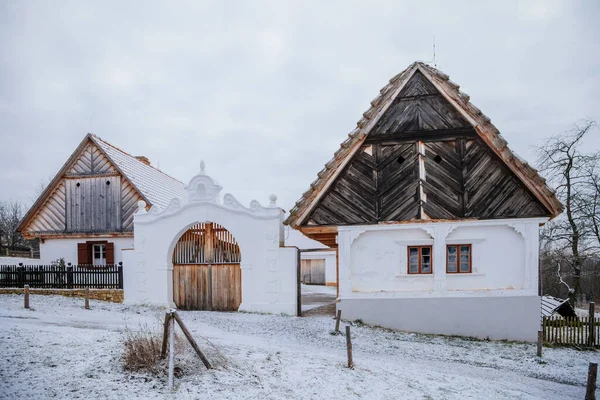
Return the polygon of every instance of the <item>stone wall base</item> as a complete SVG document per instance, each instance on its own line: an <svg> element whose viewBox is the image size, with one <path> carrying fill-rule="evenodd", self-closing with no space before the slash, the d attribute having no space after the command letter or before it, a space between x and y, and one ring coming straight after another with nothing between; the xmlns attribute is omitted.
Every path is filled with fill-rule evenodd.
<svg viewBox="0 0 600 400"><path fill-rule="evenodd" d="M89 298L92 300L96 300L107 301L117 303L122 303L124 296L122 289L89 289ZM48 289L30 288L30 295L60 295L68 297L78 297L85 298L85 289ZM0 294L22 294L25 289L19 288L0 288Z"/></svg>

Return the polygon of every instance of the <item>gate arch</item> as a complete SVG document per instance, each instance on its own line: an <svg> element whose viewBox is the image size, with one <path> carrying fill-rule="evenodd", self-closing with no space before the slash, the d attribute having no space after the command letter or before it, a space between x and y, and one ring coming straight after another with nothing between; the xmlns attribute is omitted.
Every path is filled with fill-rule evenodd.
<svg viewBox="0 0 600 400"><path fill-rule="evenodd" d="M191 225L180 237L175 245L172 258L173 266L173 301L179 309L192 310L237 311L242 301L241 252L236 239L225 227L213 222L202 222Z"/></svg>

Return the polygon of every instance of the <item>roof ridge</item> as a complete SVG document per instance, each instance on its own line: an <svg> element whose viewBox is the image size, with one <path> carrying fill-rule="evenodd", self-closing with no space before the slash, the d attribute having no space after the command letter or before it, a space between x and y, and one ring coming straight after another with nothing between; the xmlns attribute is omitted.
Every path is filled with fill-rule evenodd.
<svg viewBox="0 0 600 400"><path fill-rule="evenodd" d="M155 170L161 173L167 177L181 184L185 185L185 183L174 177L157 168L150 164L147 164L141 161L136 157L116 146L103 139L94 133L90 133L89 135L96 140L100 141L134 160L139 163L147 167L153 168Z"/></svg>

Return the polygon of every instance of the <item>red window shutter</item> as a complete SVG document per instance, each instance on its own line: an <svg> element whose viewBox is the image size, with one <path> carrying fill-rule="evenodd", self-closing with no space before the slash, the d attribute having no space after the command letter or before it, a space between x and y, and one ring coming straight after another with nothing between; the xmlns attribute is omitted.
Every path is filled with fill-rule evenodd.
<svg viewBox="0 0 600 400"><path fill-rule="evenodd" d="M111 265L115 264L114 253L114 243L112 243L108 242L107 244L106 242L106 263L107 265Z"/></svg>
<svg viewBox="0 0 600 400"><path fill-rule="evenodd" d="M78 243L77 245L78 255L78 259L77 263L80 265L90 264L90 261L88 255L88 248L87 243Z"/></svg>

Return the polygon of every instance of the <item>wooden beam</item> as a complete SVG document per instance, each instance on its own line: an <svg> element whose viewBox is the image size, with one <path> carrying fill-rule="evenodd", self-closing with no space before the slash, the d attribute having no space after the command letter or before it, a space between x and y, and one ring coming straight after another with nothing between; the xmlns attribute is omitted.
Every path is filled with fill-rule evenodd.
<svg viewBox="0 0 600 400"><path fill-rule="evenodd" d="M420 141L424 142L435 141L451 141L460 138L477 138L478 136L476 132L473 128L458 128L454 129L426 130L399 132L388 134L383 134L375 136L371 136L366 139L365 144L383 144L387 145L408 142Z"/></svg>

